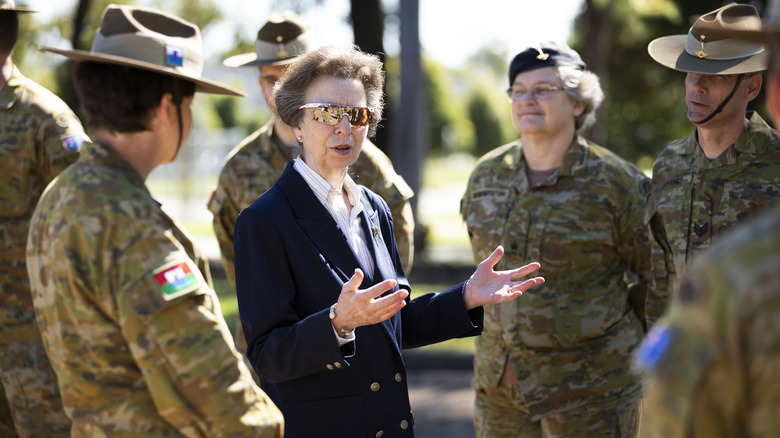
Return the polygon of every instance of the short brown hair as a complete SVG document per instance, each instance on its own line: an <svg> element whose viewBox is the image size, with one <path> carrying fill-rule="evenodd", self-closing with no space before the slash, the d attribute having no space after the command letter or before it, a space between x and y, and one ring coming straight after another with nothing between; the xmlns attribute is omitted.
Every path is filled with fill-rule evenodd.
<svg viewBox="0 0 780 438"><path fill-rule="evenodd" d="M90 126L122 133L137 132L148 130L152 110L157 106L165 93L173 93L175 104L180 104L183 98L193 96L195 91L195 86L193 82L167 75L127 66L87 61L74 63L74 86L88 115Z"/></svg>
<svg viewBox="0 0 780 438"><path fill-rule="evenodd" d="M18 39L19 31L19 21L18 14L13 11L4 11L0 10L0 52L5 53L10 53L13 49Z"/></svg>
<svg viewBox="0 0 780 438"><path fill-rule="evenodd" d="M300 124L302 113L297 109L305 103L305 93L312 82L321 77L330 77L359 80L363 85L366 93L367 105L372 108L374 117L369 127L368 135L373 136L380 120L384 103L383 88L385 78L382 63L378 57L361 51L354 46L343 47L325 47L315 50L304 55L291 65L275 87L273 97L277 114L282 121L288 125L294 127Z"/></svg>

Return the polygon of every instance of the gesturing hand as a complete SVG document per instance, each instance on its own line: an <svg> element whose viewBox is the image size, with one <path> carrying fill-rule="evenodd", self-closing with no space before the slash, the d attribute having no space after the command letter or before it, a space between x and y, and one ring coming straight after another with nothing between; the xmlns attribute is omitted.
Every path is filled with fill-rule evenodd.
<svg viewBox="0 0 780 438"><path fill-rule="evenodd" d="M509 301L521 296L524 291L530 288L544 283L544 277L535 277L518 283L522 278L540 268L540 264L536 262L512 270L493 272L494 267L504 255L504 248L499 245L493 253L479 265L477 269L470 278L464 290L464 301L468 310L487 304L492 304Z"/></svg>
<svg viewBox="0 0 780 438"><path fill-rule="evenodd" d="M364 275L361 269L355 269L355 273L342 288L337 303L336 317L331 321L335 329L350 331L357 327L375 324L388 319L405 306L405 299L408 295L407 291L402 289L383 297L377 298L382 294L397 285L397 280L385 280L366 289L359 291L358 286L362 283Z"/></svg>

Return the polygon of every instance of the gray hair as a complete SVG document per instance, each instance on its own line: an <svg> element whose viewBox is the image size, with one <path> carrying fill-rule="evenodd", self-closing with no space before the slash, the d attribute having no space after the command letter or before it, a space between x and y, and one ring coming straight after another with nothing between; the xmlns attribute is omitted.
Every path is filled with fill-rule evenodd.
<svg viewBox="0 0 780 438"><path fill-rule="evenodd" d="M593 73L587 70L580 70L572 66L565 65L557 66L557 71L566 92L574 99L585 104L585 109L579 116L575 118L575 129L578 131L588 127L594 123L596 118L595 112L600 106L604 98L604 94L601 88L599 78Z"/></svg>
<svg viewBox="0 0 780 438"><path fill-rule="evenodd" d="M272 98L276 112L280 119L289 126L295 127L299 125L303 114L297 109L305 103L305 94L308 88L318 77L330 77L359 80L363 84L367 100L367 105L373 109L373 116L368 132L369 137L374 137L378 123L381 119L384 102L383 87L385 78L381 62L378 56L363 52L353 45L343 47L324 47L308 53L302 56L291 65L274 88Z"/></svg>

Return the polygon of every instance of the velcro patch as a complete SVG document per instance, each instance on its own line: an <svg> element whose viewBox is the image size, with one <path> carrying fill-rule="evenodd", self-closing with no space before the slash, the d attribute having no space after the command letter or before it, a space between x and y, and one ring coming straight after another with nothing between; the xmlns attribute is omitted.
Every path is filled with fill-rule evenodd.
<svg viewBox="0 0 780 438"><path fill-rule="evenodd" d="M71 151L76 151L80 149L85 139L80 135L71 135L64 138L63 140L67 149Z"/></svg>
<svg viewBox="0 0 780 438"><path fill-rule="evenodd" d="M166 45L166 57L168 65L177 66L183 66L183 48L170 45Z"/></svg>
<svg viewBox="0 0 780 438"><path fill-rule="evenodd" d="M636 354L636 358L639 365L643 368L648 370L655 368L667 353L673 340L673 334L671 328L657 325L650 330L641 344Z"/></svg>
<svg viewBox="0 0 780 438"><path fill-rule="evenodd" d="M507 199L510 190L499 188L485 188L472 192L471 197L472 200L477 200L485 198L494 199Z"/></svg>
<svg viewBox="0 0 780 438"><path fill-rule="evenodd" d="M166 299L169 300L177 297L187 292L199 284L199 279L192 271L189 265L184 262L161 268L153 273L156 281Z"/></svg>

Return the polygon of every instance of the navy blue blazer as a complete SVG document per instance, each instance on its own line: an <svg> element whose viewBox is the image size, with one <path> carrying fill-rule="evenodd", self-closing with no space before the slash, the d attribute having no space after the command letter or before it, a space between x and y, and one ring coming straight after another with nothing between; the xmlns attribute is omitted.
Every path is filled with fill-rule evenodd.
<svg viewBox="0 0 780 438"><path fill-rule="evenodd" d="M463 282L439 294L430 293L408 301L407 305L390 319L379 324L357 328L355 341L339 347L328 316L330 306L336 302L343 285L360 265L344 234L290 162L277 183L238 216L235 231L235 265L239 312L248 346L248 358L261 380L261 385L285 416L285 437L322 436L346 437L379 436L413 436L413 423L401 350L438 342L452 338L479 335L482 329L482 307L467 312L463 299ZM385 279L397 279L398 285L390 293L400 288L410 289L401 264L392 229L392 217L386 203L378 196L361 185L362 222L376 266L373 277L366 275L360 288L364 289Z"/></svg>

